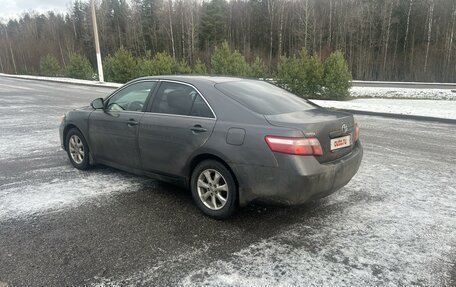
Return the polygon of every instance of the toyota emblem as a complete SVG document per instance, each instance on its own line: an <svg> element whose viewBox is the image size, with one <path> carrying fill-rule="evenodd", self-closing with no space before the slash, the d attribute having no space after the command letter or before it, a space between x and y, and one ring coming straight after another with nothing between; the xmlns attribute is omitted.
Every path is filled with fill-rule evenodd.
<svg viewBox="0 0 456 287"><path fill-rule="evenodd" d="M343 133L347 133L348 132L348 128L347 124L343 123L345 124L342 124L342 128L341 126Z"/></svg>

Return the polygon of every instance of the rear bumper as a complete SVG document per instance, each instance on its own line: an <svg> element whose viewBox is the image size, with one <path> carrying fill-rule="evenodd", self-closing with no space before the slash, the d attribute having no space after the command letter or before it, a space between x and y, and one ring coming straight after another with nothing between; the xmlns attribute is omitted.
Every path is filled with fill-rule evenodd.
<svg viewBox="0 0 456 287"><path fill-rule="evenodd" d="M251 202L258 202L270 204L287 205L294 205L301 204L316 199L324 197L336 191L346 185L357 172L361 163L363 152L360 142L358 141L351 153L333 162L321 164L313 157L306 157L283 154L275 154L278 163L278 167L263 167L248 165L234 165L232 166L239 182L239 202L242 207Z"/></svg>

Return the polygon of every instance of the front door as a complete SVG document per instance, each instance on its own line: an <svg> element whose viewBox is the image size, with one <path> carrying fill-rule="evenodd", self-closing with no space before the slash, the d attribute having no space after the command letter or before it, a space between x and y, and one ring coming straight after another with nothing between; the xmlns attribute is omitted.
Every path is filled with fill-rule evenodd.
<svg viewBox="0 0 456 287"><path fill-rule="evenodd" d="M149 172L158 173L175 176L183 176L182 172L185 164L193 152L204 144L211 134L215 124L215 116L210 108L204 99L192 86L182 83L162 81L155 95L150 112L146 112L142 118L140 123L138 139L143 169Z"/></svg>
<svg viewBox="0 0 456 287"><path fill-rule="evenodd" d="M150 94L156 84L156 81L141 81L127 86L116 92L105 101L105 110L94 110L89 117L89 137L91 145L92 155L96 161L109 164L119 168L141 169L139 157L137 136L139 123L144 114L144 110Z"/></svg>

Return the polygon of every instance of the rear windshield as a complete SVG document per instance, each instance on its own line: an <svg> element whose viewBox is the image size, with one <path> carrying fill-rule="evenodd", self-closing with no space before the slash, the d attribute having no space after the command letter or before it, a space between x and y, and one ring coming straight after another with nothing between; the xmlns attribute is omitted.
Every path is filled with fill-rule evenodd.
<svg viewBox="0 0 456 287"><path fill-rule="evenodd" d="M288 113L313 109L315 109L315 107L305 100L293 94L266 82L254 80L243 80L241 81L235 81L216 84L215 87L223 93L233 99L255 112L264 115L271 115Z"/></svg>

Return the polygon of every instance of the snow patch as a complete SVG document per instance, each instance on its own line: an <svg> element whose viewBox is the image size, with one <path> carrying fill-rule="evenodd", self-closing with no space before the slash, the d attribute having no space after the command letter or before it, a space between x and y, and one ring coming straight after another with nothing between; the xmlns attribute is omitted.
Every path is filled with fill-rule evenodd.
<svg viewBox="0 0 456 287"><path fill-rule="evenodd" d="M450 89L438 89L402 88L380 87L352 87L350 90L351 95L356 98L360 97L365 98L390 98L413 99L418 99L441 100L456 100L456 92L454 92Z"/></svg>
<svg viewBox="0 0 456 287"><path fill-rule="evenodd" d="M47 212L58 211L62 209L84 204L87 200L104 195L111 195L122 193L135 191L146 183L151 183L151 180L128 175L118 172L113 173L111 170L105 171L93 171L85 172L77 170L71 166L51 169L47 168L44 172L43 178L44 182L37 182L34 178L29 182L18 182L0 186L0 221L15 218L19 218L33 216ZM52 173L56 174L60 177L48 178Z"/></svg>
<svg viewBox="0 0 456 287"><path fill-rule="evenodd" d="M138 272L131 276L126 276L115 279L102 277L97 277L93 278L98 282L90 285L90 286L95 287L135 287L139 285L152 286L171 286L168 284L147 284L151 282L155 282L158 278L163 276L163 274L168 273L170 269L174 268L183 262L187 262L199 257L204 256L204 253L207 252L207 248L192 248L182 253L168 256L168 259L159 261L151 267L146 270ZM169 274L170 279L176 274Z"/></svg>
<svg viewBox="0 0 456 287"><path fill-rule="evenodd" d="M453 265L456 223L456 183L452 176L456 171L456 167L438 158L431 159L415 155L415 150L397 150L387 145L376 145L366 141L365 146L366 154L359 172L346 187L326 199L304 219L299 223L289 226L280 234L252 244L232 254L228 258L210 261L204 251L184 252L182 256L170 256L169 260L161 261L146 269L127 276L115 278L94 278L99 282L91 286L157 286L164 285L221 287L226 286L342 286L450 286ZM393 125L392 128L406 130L415 125L413 121L401 121L402 125ZM380 118L376 121L365 125L391 126L391 122ZM425 136L431 138L444 132L436 129ZM167 270L181 271L169 275ZM214 247L209 243L208 252ZM439 125L430 124L431 128Z"/></svg>
<svg viewBox="0 0 456 287"><path fill-rule="evenodd" d="M0 76L4 76L5 77L22 79L35 80L47 81L61 83L67 83L85 85L91 85L96 86L113 88L117 88L123 85L123 84L114 83L108 82L103 82L87 80L80 80L80 79L52 77L37 76L25 75L16 75L0 73ZM15 85L14 88L18 88Z"/></svg>
<svg viewBox="0 0 456 287"><path fill-rule="evenodd" d="M427 100L418 100L396 99L356 99L348 101L311 100L316 104L326 108L346 109L382 113L431 117L449 119L456 119L456 101L440 100L441 101Z"/></svg>
<svg viewBox="0 0 456 287"><path fill-rule="evenodd" d="M25 157L42 156L47 153L61 151L58 130L54 129L55 130L32 130L18 134L9 134L3 135L0 139L0 159L2 160L20 157Z"/></svg>
<svg viewBox="0 0 456 287"><path fill-rule="evenodd" d="M205 268L191 272L179 283L184 286L366 286L451 286L451 271L454 266L454 245L456 241L456 207L456 183L452 176L456 171L456 167L437 160L430 162L409 154L395 153L385 157L388 152L381 147L371 144L366 144L366 156L358 174L346 187L323 201L325 203L314 211L310 219L292 226L281 234L254 244L233 254L230 259L213 261Z"/></svg>

